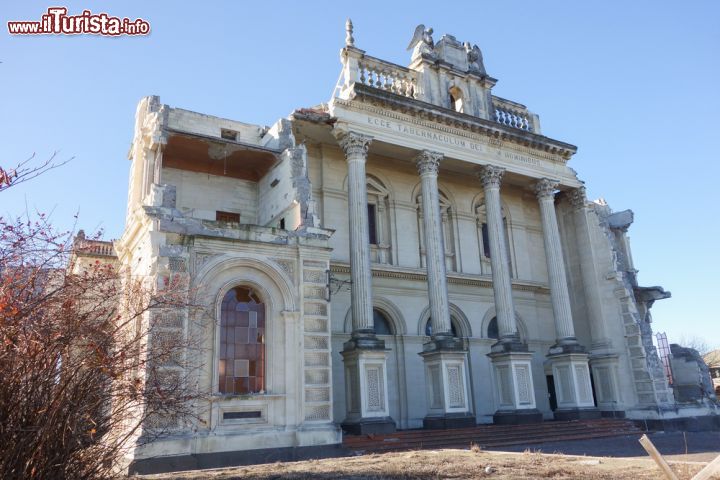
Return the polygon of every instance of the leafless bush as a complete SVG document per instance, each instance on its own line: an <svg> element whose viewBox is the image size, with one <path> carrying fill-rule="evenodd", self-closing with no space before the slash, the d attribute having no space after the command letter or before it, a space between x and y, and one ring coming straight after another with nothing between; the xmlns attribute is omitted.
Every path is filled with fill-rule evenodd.
<svg viewBox="0 0 720 480"><path fill-rule="evenodd" d="M74 256L71 235L57 233L43 215L36 220L0 219L0 440L0 478L63 479L87 479L110 478L117 472L128 449L186 426L193 421L193 406L200 396L189 382L191 371L185 363L186 353L196 345L192 340L154 320L162 317L162 312L181 312L189 308L187 285L172 280L160 287L144 278L133 276L110 259Z"/></svg>

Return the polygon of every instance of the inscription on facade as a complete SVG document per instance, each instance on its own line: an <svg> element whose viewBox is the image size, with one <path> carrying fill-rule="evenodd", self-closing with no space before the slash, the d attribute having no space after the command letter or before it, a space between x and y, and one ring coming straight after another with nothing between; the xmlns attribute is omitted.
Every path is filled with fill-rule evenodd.
<svg viewBox="0 0 720 480"><path fill-rule="evenodd" d="M540 162L538 159L510 152L504 152L503 157L508 160L526 164L535 166L539 166Z"/></svg>
<svg viewBox="0 0 720 480"><path fill-rule="evenodd" d="M540 160L529 156L502 150L495 147L491 148L481 143L455 135L441 132L435 132L429 129L368 115L367 118L367 123L375 128L384 129L409 137L413 137L435 143L439 145L446 145L474 152L490 154L499 157L508 162L519 164L535 166L541 166Z"/></svg>
<svg viewBox="0 0 720 480"><path fill-rule="evenodd" d="M406 125L402 123L379 118L375 117L367 116L367 120L369 124L375 127L388 129L412 137L416 137L434 142L440 144L448 145L478 152L487 152L486 146L454 135L444 133L440 133L410 125Z"/></svg>

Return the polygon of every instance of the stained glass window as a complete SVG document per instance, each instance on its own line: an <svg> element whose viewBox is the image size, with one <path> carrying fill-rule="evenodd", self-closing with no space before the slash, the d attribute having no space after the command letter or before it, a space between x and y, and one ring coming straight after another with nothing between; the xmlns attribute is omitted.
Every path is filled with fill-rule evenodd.
<svg viewBox="0 0 720 480"><path fill-rule="evenodd" d="M265 391L265 335L266 329L265 306L253 290L245 287L237 287L230 290L222 300L220 326L219 377L219 392L227 394L238 394L261 393Z"/></svg>

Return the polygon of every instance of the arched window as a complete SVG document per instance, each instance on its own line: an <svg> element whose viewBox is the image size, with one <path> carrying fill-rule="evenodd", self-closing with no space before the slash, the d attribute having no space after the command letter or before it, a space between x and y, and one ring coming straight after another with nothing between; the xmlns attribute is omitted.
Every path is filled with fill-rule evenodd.
<svg viewBox="0 0 720 480"><path fill-rule="evenodd" d="M443 240L445 252L446 267L447 271L456 271L455 238L455 214L451 202L445 193L440 190L438 192L442 226ZM424 225L422 209L422 195L418 195L416 198L417 205L419 242L420 248L421 266L426 268L426 257L425 242Z"/></svg>
<svg viewBox="0 0 720 480"><path fill-rule="evenodd" d="M498 324L497 317L493 317L489 323L487 329L487 337L493 339L499 339L499 329Z"/></svg>
<svg viewBox="0 0 720 480"><path fill-rule="evenodd" d="M499 325L498 320L495 315L487 324L485 334L487 338L492 339L499 340L500 337L499 332ZM526 337L526 333L522 324L521 325L521 320L516 314L515 319L516 319L517 333L522 342Z"/></svg>
<svg viewBox="0 0 720 480"><path fill-rule="evenodd" d="M484 202L480 202L475 208L478 234L478 241L481 263L481 273L486 275L491 273L489 235L489 230ZM504 206L502 208L503 226L505 234L506 249L508 254L508 267L512 278L515 276L512 259L513 252L511 246L511 230Z"/></svg>
<svg viewBox="0 0 720 480"><path fill-rule="evenodd" d="M373 318L375 333L378 335L394 335L394 330L391 321L386 317L384 313L377 309L373 309Z"/></svg>
<svg viewBox="0 0 720 480"><path fill-rule="evenodd" d="M234 287L224 296L221 307L220 330L220 348L218 362L219 382L218 389L220 393L233 394L263 393L265 389L265 331L266 327L265 306L253 290L246 287Z"/></svg>
<svg viewBox="0 0 720 480"><path fill-rule="evenodd" d="M367 175L368 220L369 224L369 240L371 252L371 259L372 263L392 264L390 234L389 195L389 191L379 179L371 175Z"/></svg>
<svg viewBox="0 0 720 480"><path fill-rule="evenodd" d="M460 331L457 326L457 322L455 318L451 317L451 332L453 337L460 337L459 332ZM431 319L429 318L426 324L425 331L425 335L429 337L432 336L432 328Z"/></svg>

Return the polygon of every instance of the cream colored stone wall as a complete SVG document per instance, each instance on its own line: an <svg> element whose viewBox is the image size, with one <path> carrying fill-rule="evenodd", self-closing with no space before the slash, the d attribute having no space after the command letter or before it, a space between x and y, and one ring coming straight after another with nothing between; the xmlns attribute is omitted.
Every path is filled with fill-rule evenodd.
<svg viewBox="0 0 720 480"><path fill-rule="evenodd" d="M419 178L413 164L371 154L367 163L367 174L382 180L390 192L390 231L388 237L392 251L392 265L421 269L420 246L416 197L419 193ZM321 220L324 227L335 229L335 234L331 240L334 261L348 262L347 194L346 190L347 170L342 152L335 146L323 145L321 149L309 149L308 158L315 197L320 201ZM534 282L547 283L547 274L537 201L534 196L516 187L509 186L501 192L507 217L514 279ZM490 264L482 255L482 246L475 208L482 199L482 188L476 179L440 173L439 187L451 200L453 215L453 247L457 260L454 271L474 275L490 275Z"/></svg>
<svg viewBox="0 0 720 480"><path fill-rule="evenodd" d="M168 128L219 138L221 135L221 129L228 129L238 132L237 141L244 143L259 145L262 134L264 130L262 127L233 120L212 116L177 108L170 108L168 116Z"/></svg>
<svg viewBox="0 0 720 480"><path fill-rule="evenodd" d="M240 213L240 223L249 224L257 224L258 204L258 184L252 181L169 168L162 168L162 175L163 183L175 185L177 189L177 207L185 216L215 221L217 211Z"/></svg>

